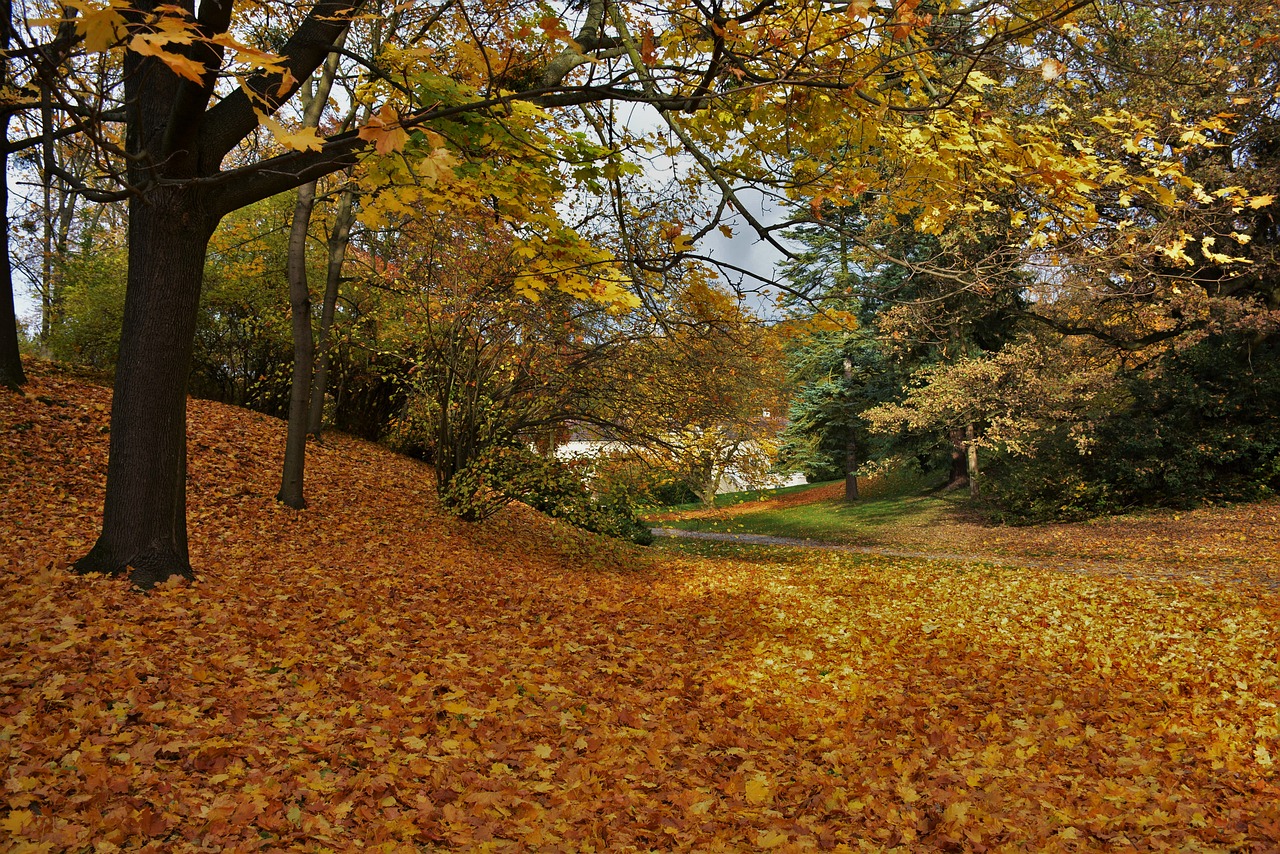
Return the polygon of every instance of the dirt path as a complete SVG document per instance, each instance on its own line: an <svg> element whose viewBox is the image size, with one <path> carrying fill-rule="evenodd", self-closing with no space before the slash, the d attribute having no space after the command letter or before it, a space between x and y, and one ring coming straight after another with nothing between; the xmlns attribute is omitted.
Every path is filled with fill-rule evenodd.
<svg viewBox="0 0 1280 854"><path fill-rule="evenodd" d="M1002 555L907 549L879 546L864 546L758 534L692 531L670 528L651 528L652 533L657 537L691 539L752 545L776 546L852 553L877 556L1054 570L1073 573L1130 578L1161 577L1209 584L1216 580L1250 584L1273 593L1280 589L1280 566L1269 560L1259 562L1232 558L1225 561L1197 560L1189 562L1179 560L1157 561L1150 560L1132 561L1105 558L1101 560L1054 557L1049 559L1017 555Z"/></svg>

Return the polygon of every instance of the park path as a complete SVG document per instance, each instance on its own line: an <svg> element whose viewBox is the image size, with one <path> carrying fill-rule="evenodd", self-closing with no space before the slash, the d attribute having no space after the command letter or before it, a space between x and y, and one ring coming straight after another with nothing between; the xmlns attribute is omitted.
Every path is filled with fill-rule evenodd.
<svg viewBox="0 0 1280 854"><path fill-rule="evenodd" d="M1015 556L1001 556L986 554L912 550L825 542L799 538L782 537L758 534L693 531L661 527L650 529L658 537L695 539L751 545L778 546L933 561L972 563L1022 568L1046 569L1082 574L1130 578L1166 577L1170 580L1187 580L1207 584L1211 579L1198 574L1205 571L1215 577L1226 576L1236 581L1250 581L1258 583L1273 593L1280 589L1280 581L1272 577L1257 578L1236 562L1202 563L1194 566L1111 560L1081 560L1065 558L1048 560Z"/></svg>
<svg viewBox="0 0 1280 854"><path fill-rule="evenodd" d="M651 533L660 537L698 539L754 545L771 545L834 551L841 551L872 555L930 560L988 563L1002 565L1041 565L1024 561L992 556L942 552L916 551L825 542L806 539L747 533L732 533L693 531L671 528L652 528Z"/></svg>

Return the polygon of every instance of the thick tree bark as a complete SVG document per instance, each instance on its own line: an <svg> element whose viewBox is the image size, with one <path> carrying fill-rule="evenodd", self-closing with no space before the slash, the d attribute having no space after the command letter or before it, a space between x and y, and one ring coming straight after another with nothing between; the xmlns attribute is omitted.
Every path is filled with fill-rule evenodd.
<svg viewBox="0 0 1280 854"><path fill-rule="evenodd" d="M20 358L9 246L8 193L7 171L8 157L7 153L0 157L0 386L16 389L26 382ZM9 48L12 28L12 0L0 0L0 84L8 85L8 60L3 52ZM6 140L12 114L5 112L0 117L0 139Z"/></svg>
<svg viewBox="0 0 1280 854"><path fill-rule="evenodd" d="M276 499L295 509L305 509L304 484L305 450L314 348L311 320L311 301L307 275L305 246L316 192L316 181L299 187L289 241L287 275L289 283L294 349L294 364L291 388L286 446L281 487Z"/></svg>
<svg viewBox="0 0 1280 854"><path fill-rule="evenodd" d="M123 326L113 397L109 461L102 533L90 553L75 564L76 572L128 573L134 584L145 589L174 576L192 577L187 545L185 510L186 441L185 422L187 391L205 256L218 217L203 213L199 198L188 188L153 188L144 196L131 199L129 215L129 267Z"/></svg>
<svg viewBox="0 0 1280 854"><path fill-rule="evenodd" d="M308 432L317 438L322 434L324 406L331 356L331 333L344 263L354 220L354 190L347 188L340 195L332 229L327 242L328 258L325 289L322 306L320 325L316 342L317 360L310 396L310 410L308 422Z"/></svg>
<svg viewBox="0 0 1280 854"><path fill-rule="evenodd" d="M185 427L186 396L207 244L221 216L235 209L349 166L358 138L318 152L291 152L262 163L243 175L221 171L225 155L257 127L259 111L275 112L328 57L363 0L317 0L281 48L287 71L255 74L211 108L210 104L223 63L223 48L207 42L184 50L207 69L201 83L180 78L160 59L129 50L123 56L126 122L127 182L133 193L129 210L129 269L112 413L112 429L102 532L90 553L74 565L78 572L129 573L135 585L146 588L173 576L191 577L185 517L186 442ZM176 4L195 16L206 36L229 31L234 4L178 0ZM162 4L157 0L134 0L125 10L127 21L140 24Z"/></svg>
<svg viewBox="0 0 1280 854"><path fill-rule="evenodd" d="M9 246L7 155L0 159L0 386L16 389L26 382L20 356ZM0 117L0 131L7 133L10 116L6 115ZM5 3L0 5L2 14Z"/></svg>

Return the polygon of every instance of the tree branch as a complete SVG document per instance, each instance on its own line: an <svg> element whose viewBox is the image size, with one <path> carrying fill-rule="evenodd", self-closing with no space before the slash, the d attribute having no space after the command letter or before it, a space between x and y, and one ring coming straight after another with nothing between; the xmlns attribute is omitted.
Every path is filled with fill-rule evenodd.
<svg viewBox="0 0 1280 854"><path fill-rule="evenodd" d="M206 176L216 173L224 156L259 125L257 109L270 115L280 108L324 62L347 29L353 14L362 7L364 0L319 0L280 51L291 79L283 79L280 73L256 74L235 91L205 112L200 145L200 172Z"/></svg>

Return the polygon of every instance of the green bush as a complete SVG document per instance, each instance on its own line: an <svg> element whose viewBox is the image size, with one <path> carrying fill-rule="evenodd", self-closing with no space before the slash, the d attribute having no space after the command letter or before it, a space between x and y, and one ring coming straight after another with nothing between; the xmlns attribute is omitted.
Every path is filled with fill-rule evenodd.
<svg viewBox="0 0 1280 854"><path fill-rule="evenodd" d="M585 466L539 455L524 447L508 446L488 449L455 475L439 497L449 512L470 522L486 518L513 500L519 500L548 515L593 532L624 539L643 545L651 544L654 538L648 527L638 519L630 503L616 498L600 500L592 496L583 482L590 472Z"/></svg>
<svg viewBox="0 0 1280 854"><path fill-rule="evenodd" d="M1154 366L1126 378L1130 405L1098 418L1087 453L1082 453L1063 427L1043 434L1029 456L996 456L985 467L984 490L1001 520L1018 522L1077 519L1139 506L1185 507L1208 502L1260 499L1280 492L1280 341L1257 342L1217 335L1183 351L1171 353Z"/></svg>
<svg viewBox="0 0 1280 854"><path fill-rule="evenodd" d="M48 346L51 353L58 360L114 372L118 353L127 275L127 258L125 250L105 247L94 252L70 254L57 259L59 282L59 311L51 325Z"/></svg>

